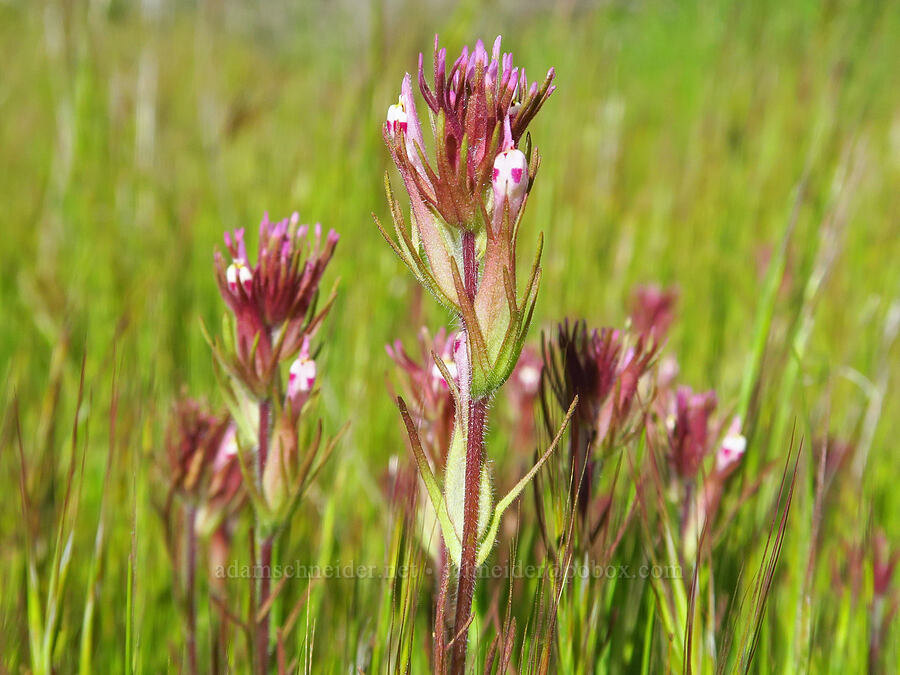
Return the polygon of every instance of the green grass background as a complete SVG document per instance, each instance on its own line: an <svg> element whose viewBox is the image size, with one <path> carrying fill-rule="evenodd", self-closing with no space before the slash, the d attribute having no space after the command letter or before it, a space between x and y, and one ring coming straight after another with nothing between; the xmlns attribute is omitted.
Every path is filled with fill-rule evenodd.
<svg viewBox="0 0 900 675"><path fill-rule="evenodd" d="M807 176L787 257L789 281L777 299L758 406L759 430L748 451L770 460L785 457L794 423L799 437L873 435L863 490L834 527L845 537L877 525L900 547L898 354L884 339L890 307L900 301L900 11L897 2L528 2L342 3L158 2L48 2L0 2L0 205L0 365L5 409L0 460L0 669L27 668L26 574L16 424L17 409L29 478L39 569L44 570L63 493L82 357L86 365L78 447L84 454L82 491L54 661L64 673L76 669L89 568L103 487L113 369L117 370L119 397L108 521L94 632L94 665L100 673L124 668L127 575L134 536L136 660L147 673L178 666L179 621L152 497L162 490L153 466L171 397L182 387L216 401L211 357L199 325L217 326L224 308L212 277L212 252L224 229L245 226L253 236L263 211L279 217L298 209L305 223L320 221L343 235L325 283L341 278L337 303L321 336L322 417L331 431L349 419L349 432L294 526L302 558L383 561L392 528L376 480L392 454L406 455L400 423L384 382L393 367L382 346L397 337L413 340L414 281L377 233L370 214L388 218L381 180L388 163L379 128L404 76L438 33L451 54L481 36L487 43L498 33L534 79L555 65L558 89L530 130L544 158L519 241L529 260L539 231L545 235L544 275L533 336L565 316L583 316L596 325L622 325L630 290L641 281L679 286L678 315L667 350L678 357L685 383L717 390L723 409L734 408L753 347L767 251L777 247L794 206L796 186ZM344 671L374 626L363 618L380 606L378 582L331 582L323 591L317 617L316 658L323 671ZM837 185L850 166L855 172L833 264L812 304L802 298ZM805 572L789 553L810 526L803 500L793 514L782 572L786 588ZM813 666L832 662L830 628L824 618L813 639ZM811 313L811 338L800 355L788 348L803 306ZM829 607L830 567L826 558L817 574L816 613ZM493 426L488 453L497 460L510 451L500 424ZM787 599L772 606L772 625L793 622L793 607ZM781 376L793 358L800 376L782 400ZM425 298L425 320L433 330L449 320ZM863 420L880 391L883 404L873 426ZM767 659L786 659L776 631ZM769 434L779 415L789 420L778 438ZM812 481L803 462L800 483Z"/></svg>

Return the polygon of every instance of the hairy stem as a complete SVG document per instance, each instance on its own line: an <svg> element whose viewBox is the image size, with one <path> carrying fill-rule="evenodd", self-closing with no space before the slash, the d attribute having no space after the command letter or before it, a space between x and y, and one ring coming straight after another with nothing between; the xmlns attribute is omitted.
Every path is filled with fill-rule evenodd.
<svg viewBox="0 0 900 675"><path fill-rule="evenodd" d="M257 523L257 532L260 537L259 545L260 553L260 570L258 606L263 607L269 599L271 579L269 575L272 559L272 536L262 534L262 529ZM262 480L268 453L270 414L271 402L266 399L259 403L259 428L258 469L257 486L261 494L263 491ZM268 671L269 617L267 612L261 619L256 627L256 641L257 671L259 675L265 675ZM251 617L254 623L257 617Z"/></svg>
<svg viewBox="0 0 900 675"><path fill-rule="evenodd" d="M453 642L451 665L451 672L455 675L465 674L467 643L466 635L471 616L471 608L474 595L476 571L480 488L484 449L483 443L487 404L487 399L472 400L467 395L469 409L466 445L466 459L462 548L458 582L456 611L452 638ZM470 299L474 299L478 275L474 233L466 231L463 236L463 262L466 291ZM464 383L467 390L470 383Z"/></svg>

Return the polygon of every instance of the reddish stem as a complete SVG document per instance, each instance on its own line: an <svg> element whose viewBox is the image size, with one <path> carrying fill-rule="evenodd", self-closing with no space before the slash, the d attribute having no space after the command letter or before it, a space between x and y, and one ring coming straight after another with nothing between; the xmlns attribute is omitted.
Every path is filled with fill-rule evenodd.
<svg viewBox="0 0 900 675"><path fill-rule="evenodd" d="M454 625L451 671L454 675L464 675L466 666L467 632L470 620L477 570L477 542L481 475L483 460L483 442L487 403L487 399L469 400L464 499L464 514L461 558L457 591L457 601ZM475 255L475 234L466 230L463 236L463 261L466 291L471 301L475 296L478 270Z"/></svg>
<svg viewBox="0 0 900 675"><path fill-rule="evenodd" d="M186 545L187 549L186 562L186 573L187 637L188 672L192 675L198 674L196 639L196 613L195 590L196 562L196 542L195 525L196 515L195 506L191 505L187 507L186 522Z"/></svg>
<svg viewBox="0 0 900 675"><path fill-rule="evenodd" d="M267 399L260 402L259 409L258 486L261 495L263 492L262 480L268 453L270 413L271 402ZM271 583L270 570L272 559L272 536L266 536L260 540L260 572L258 606L263 607L268 601ZM268 673L269 617L267 612L258 623L256 633L257 672L261 675ZM257 617L252 617L254 622Z"/></svg>

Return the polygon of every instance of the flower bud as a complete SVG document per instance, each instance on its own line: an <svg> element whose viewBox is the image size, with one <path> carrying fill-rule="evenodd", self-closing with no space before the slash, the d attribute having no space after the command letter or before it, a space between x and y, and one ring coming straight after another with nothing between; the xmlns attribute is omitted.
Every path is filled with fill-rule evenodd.
<svg viewBox="0 0 900 675"><path fill-rule="evenodd" d="M252 274L250 270L241 260L235 259L228 267L226 271L226 279L229 290L234 294L238 294L238 283L240 283L249 294L252 283Z"/></svg>
<svg viewBox="0 0 900 675"><path fill-rule="evenodd" d="M407 132L408 116L401 97L398 103L389 107L387 114L387 123L390 134L395 135L399 132Z"/></svg>
<svg viewBox="0 0 900 675"><path fill-rule="evenodd" d="M515 219L520 209L528 187L528 168L527 159L523 152L515 148L511 148L500 153L495 159L492 176L494 195L494 209L502 209L505 202L509 203L509 216L511 221ZM501 210L497 215L503 215Z"/></svg>

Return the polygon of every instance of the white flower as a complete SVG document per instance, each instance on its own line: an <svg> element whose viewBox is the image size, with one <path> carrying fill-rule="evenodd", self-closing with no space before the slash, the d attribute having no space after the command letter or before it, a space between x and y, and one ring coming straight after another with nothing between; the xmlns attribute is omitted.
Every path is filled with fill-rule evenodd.
<svg viewBox="0 0 900 675"><path fill-rule="evenodd" d="M405 133L407 129L408 117L406 110L401 98L398 103L390 106L387 113L387 123L390 134L395 135L401 131Z"/></svg>
<svg viewBox="0 0 900 675"><path fill-rule="evenodd" d="M249 292L252 284L252 274L249 268L240 260L235 259L228 267L226 271L226 279L229 290L236 295L238 291L238 282L242 285L247 292Z"/></svg>

